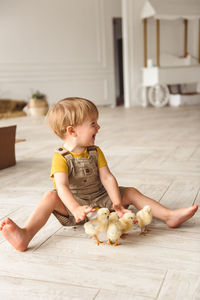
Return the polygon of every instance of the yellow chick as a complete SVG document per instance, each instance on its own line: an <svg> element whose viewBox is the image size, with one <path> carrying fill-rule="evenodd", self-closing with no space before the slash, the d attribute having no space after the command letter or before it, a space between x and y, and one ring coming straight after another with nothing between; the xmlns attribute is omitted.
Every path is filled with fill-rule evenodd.
<svg viewBox="0 0 200 300"><path fill-rule="evenodd" d="M122 233L123 234L130 230L132 228L133 224L137 223L136 217L134 213L128 212L129 213L125 213L122 218L119 219L120 223L121 223Z"/></svg>
<svg viewBox="0 0 200 300"><path fill-rule="evenodd" d="M130 212L124 214L122 218L119 219L117 214L116 212L112 212L109 217L109 222L108 226L107 231L108 244L116 246L120 244L119 243L118 241L121 236L132 228L133 224L137 222L135 214Z"/></svg>
<svg viewBox="0 0 200 300"><path fill-rule="evenodd" d="M84 224L84 228L86 233L87 234L95 239L97 244L98 245L102 243L98 238L97 235L102 232L106 231L108 226L108 223L110 212L107 208L100 208L97 212L97 217L94 219L92 219Z"/></svg>
<svg viewBox="0 0 200 300"><path fill-rule="evenodd" d="M145 205L147 206L144 206L144 208L137 212L136 216L138 221L138 224L141 230L141 233L139 234L143 234L145 235L149 230L148 231L148 226L152 221L152 216L151 209L149 205ZM144 232L143 230L144 227Z"/></svg>
<svg viewBox="0 0 200 300"><path fill-rule="evenodd" d="M119 220L119 218L116 212L112 212L109 217L109 221L107 230L106 235L107 233L108 242L106 242L110 245L118 246L117 245L119 244L118 241L120 237L122 234L122 226Z"/></svg>

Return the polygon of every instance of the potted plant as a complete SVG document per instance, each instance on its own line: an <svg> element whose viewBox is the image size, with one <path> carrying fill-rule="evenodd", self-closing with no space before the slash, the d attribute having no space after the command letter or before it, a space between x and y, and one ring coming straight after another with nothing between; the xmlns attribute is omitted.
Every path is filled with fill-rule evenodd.
<svg viewBox="0 0 200 300"><path fill-rule="evenodd" d="M41 91L37 91L33 93L29 102L28 107L30 114L30 115L34 116L41 115L46 115L46 114L48 110L48 103L46 99L46 95L40 92Z"/></svg>

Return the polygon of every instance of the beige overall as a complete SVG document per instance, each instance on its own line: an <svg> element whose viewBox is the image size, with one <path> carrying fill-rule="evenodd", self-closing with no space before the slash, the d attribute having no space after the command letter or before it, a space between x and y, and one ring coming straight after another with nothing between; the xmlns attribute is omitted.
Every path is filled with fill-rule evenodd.
<svg viewBox="0 0 200 300"><path fill-rule="evenodd" d="M110 210L114 209L113 208L112 202L107 193L100 180L99 176L97 151L93 145L87 148L89 154L88 158L73 157L71 153L63 148L59 148L56 152L60 153L66 160L68 165L69 187L75 198L80 205L88 205L92 207L106 207ZM53 213L63 226L71 226L76 224L75 219L71 212L66 208L68 212L67 216L61 214L54 210ZM120 187L120 192L122 197L125 187ZM82 222L77 224L83 224L87 219Z"/></svg>

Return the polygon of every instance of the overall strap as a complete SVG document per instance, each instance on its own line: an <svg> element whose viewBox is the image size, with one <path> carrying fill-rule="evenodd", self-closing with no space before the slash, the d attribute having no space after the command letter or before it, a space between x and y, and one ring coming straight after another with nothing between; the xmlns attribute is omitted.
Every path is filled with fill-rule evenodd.
<svg viewBox="0 0 200 300"><path fill-rule="evenodd" d="M62 148L61 146L60 148L56 149L55 153L56 152L60 154L65 158L68 168L68 174L70 175L72 171L73 167L73 157L71 153L67 150Z"/></svg>
<svg viewBox="0 0 200 300"><path fill-rule="evenodd" d="M91 156L95 157L96 161L97 159L98 161L97 150L95 146L89 146L88 145L87 150L89 154L89 156Z"/></svg>
<svg viewBox="0 0 200 300"><path fill-rule="evenodd" d="M89 153L93 151L97 153L97 150L95 146L89 146L87 147L88 153Z"/></svg>
<svg viewBox="0 0 200 300"><path fill-rule="evenodd" d="M58 148L54 151L62 155L66 160L71 159L73 159L73 157L71 153L67 150L62 148L62 147Z"/></svg>

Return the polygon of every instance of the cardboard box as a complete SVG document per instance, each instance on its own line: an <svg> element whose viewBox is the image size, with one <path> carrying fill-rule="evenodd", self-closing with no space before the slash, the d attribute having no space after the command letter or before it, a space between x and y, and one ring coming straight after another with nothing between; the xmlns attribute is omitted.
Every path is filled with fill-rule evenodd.
<svg viewBox="0 0 200 300"><path fill-rule="evenodd" d="M0 170L14 165L16 164L15 151L15 143L16 129L16 125L12 125L14 126L2 127L0 127Z"/></svg>

